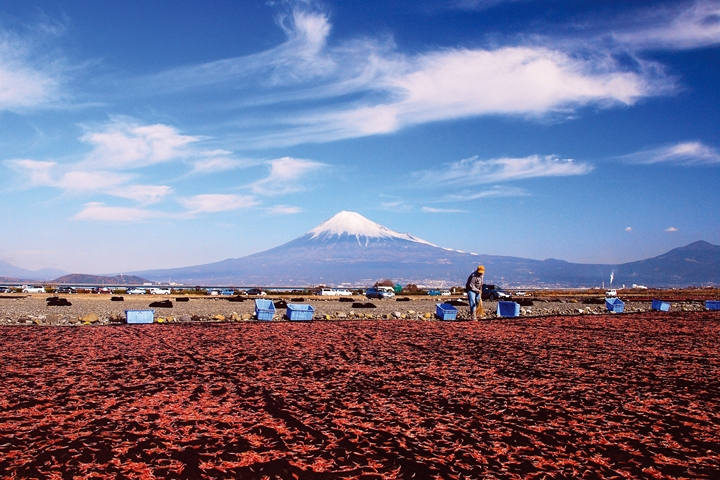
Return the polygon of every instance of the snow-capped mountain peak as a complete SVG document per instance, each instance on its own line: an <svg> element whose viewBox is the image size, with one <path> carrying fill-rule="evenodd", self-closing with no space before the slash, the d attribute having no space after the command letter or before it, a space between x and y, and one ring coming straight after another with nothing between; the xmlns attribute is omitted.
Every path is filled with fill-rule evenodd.
<svg viewBox="0 0 720 480"><path fill-rule="evenodd" d="M343 235L354 236L360 239L360 237L373 238L395 238L434 246L429 242L405 233L399 233L372 221L355 212L342 211L308 232L311 238L326 238L334 236L339 237Z"/></svg>

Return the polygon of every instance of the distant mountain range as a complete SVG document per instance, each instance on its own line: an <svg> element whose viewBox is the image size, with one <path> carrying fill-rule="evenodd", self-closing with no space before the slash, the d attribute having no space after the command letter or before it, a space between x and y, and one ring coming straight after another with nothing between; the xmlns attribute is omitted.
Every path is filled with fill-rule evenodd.
<svg viewBox="0 0 720 480"><path fill-rule="evenodd" d="M67 272L57 269L51 269L49 268L37 270L29 270L17 267L5 261L0 261L0 278L4 278L3 282L29 279L39 281L44 281L56 278L67 273Z"/></svg>
<svg viewBox="0 0 720 480"><path fill-rule="evenodd" d="M343 211L300 237L285 244L260 253L208 264L178 268L132 272L128 275L103 277L77 274L57 277L66 273L50 269L31 271L18 268L0 261L0 276L39 281L55 278L54 283L112 285L137 284L169 281L185 285L280 286L340 285L366 286L383 279L429 286L463 285L467 276L479 263L486 266L486 282L511 287L583 287L610 286L610 276L614 277L613 286L639 284L651 287L683 287L693 285L720 285L720 246L698 241L649 259L621 264L578 264L555 259L537 260L505 256L479 255L437 246L412 235L393 231L354 212Z"/></svg>
<svg viewBox="0 0 720 480"><path fill-rule="evenodd" d="M148 280L138 276L128 275L103 276L83 274L72 274L68 275L65 275L52 281L52 283L71 285L137 285L150 282Z"/></svg>
<svg viewBox="0 0 720 480"><path fill-rule="evenodd" d="M266 251L244 257L191 267L131 272L152 281L171 281L188 285L223 284L241 286L302 286L322 284L365 286L385 278L400 282L427 285L463 285L468 274L479 264L486 265L486 282L519 287L592 287L610 283L610 275L614 274L614 285L639 284L655 287L679 287L691 285L720 285L720 247L701 241L671 251L663 255L645 260L616 265L604 264L576 264L556 259L536 260L504 256L480 255L440 247L408 234L399 233L369 220L357 213L343 211L302 236L285 244Z"/></svg>

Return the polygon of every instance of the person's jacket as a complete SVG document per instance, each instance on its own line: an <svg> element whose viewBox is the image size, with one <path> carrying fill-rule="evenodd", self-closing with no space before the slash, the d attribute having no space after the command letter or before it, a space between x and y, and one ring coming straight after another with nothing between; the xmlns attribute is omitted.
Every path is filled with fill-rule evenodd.
<svg viewBox="0 0 720 480"><path fill-rule="evenodd" d="M477 293L481 293L482 289L483 281L484 274L476 272L473 272L468 278L466 284L466 288L465 286L466 291L472 291Z"/></svg>

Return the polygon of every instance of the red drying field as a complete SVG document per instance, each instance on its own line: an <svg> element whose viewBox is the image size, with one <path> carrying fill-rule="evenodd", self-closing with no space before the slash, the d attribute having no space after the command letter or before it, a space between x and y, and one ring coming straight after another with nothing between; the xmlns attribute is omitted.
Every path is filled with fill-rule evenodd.
<svg viewBox="0 0 720 480"><path fill-rule="evenodd" d="M716 478L720 469L720 315L707 312L502 320L472 323L400 321L155 325L65 328L43 327L9 327L0 329L0 471L4 477L35 478L387 478Z"/></svg>

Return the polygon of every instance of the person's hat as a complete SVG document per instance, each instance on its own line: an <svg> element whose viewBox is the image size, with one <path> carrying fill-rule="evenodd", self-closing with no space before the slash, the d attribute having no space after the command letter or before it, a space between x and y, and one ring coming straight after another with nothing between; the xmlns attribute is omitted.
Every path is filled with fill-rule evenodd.
<svg viewBox="0 0 720 480"><path fill-rule="evenodd" d="M483 272L485 271L485 267L483 265L479 265L477 268L478 273L479 272Z"/></svg>

